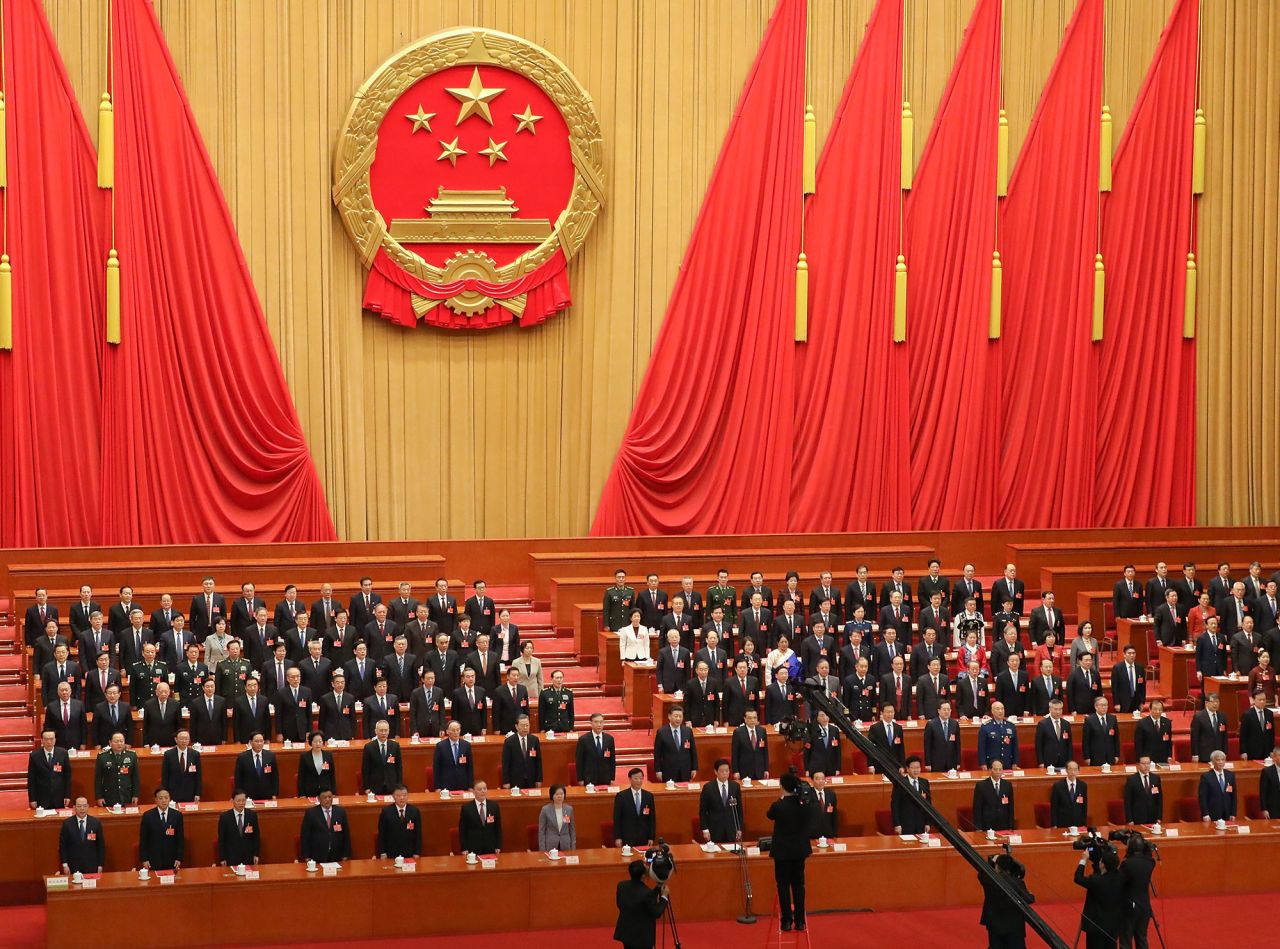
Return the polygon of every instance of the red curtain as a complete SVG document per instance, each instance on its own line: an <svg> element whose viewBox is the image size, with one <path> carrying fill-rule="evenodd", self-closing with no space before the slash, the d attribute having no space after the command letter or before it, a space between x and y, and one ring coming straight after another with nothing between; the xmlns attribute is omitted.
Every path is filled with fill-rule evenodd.
<svg viewBox="0 0 1280 949"><path fill-rule="evenodd" d="M91 545L96 539L99 504L101 372L105 259L102 241L105 201L97 188L94 150L39 0L3 0L8 186L3 193L7 218L7 248L12 264L14 347L0 358L0 547Z"/></svg>
<svg viewBox="0 0 1280 949"><path fill-rule="evenodd" d="M1160 526L1190 524L1194 519L1195 344L1182 338L1185 267L1193 226L1191 183L1198 21L1198 0L1180 0L1172 12L1115 155L1113 189L1105 201L1102 240L1106 270L1105 331L1100 354L1096 520L1097 526Z"/></svg>
<svg viewBox="0 0 1280 949"><path fill-rule="evenodd" d="M995 464L991 437L1002 421L992 417L990 349L987 333L989 314L991 257L995 244L997 131L999 107L1001 0L980 0L970 21L906 202L906 261L909 275L907 341L910 363L909 415L884 432L899 457L882 471L885 478L911 479L912 527L919 530L950 530L989 527L992 519Z"/></svg>
<svg viewBox="0 0 1280 949"><path fill-rule="evenodd" d="M801 182L806 22L806 0L780 0L750 73L716 165L626 431L601 498L592 529L594 535L691 533L774 532L787 528L792 469L807 470L811 463L793 452L794 272L800 241Z"/></svg>
<svg viewBox="0 0 1280 949"><path fill-rule="evenodd" d="M907 352L892 342L894 273L901 229L900 153L903 0L880 0L873 14L840 102L817 169L817 192L808 201L805 242L809 268L811 315L808 342L798 348L795 393L795 456L804 461L791 484L792 527L807 531L890 530L910 527L909 488L906 477L885 476L905 461L905 441L888 435L903 425L907 393Z"/></svg>
<svg viewBox="0 0 1280 949"><path fill-rule="evenodd" d="M201 543L257 540L306 541L334 539L333 524L222 194L151 6L144 0L113 0L112 62L116 128L116 239L122 270L122 344L108 350L105 363L103 443L103 542L114 544Z"/></svg>
<svg viewBox="0 0 1280 949"><path fill-rule="evenodd" d="M1099 150L1103 55L1103 0L1080 0L1041 97L1002 206L1000 243L1003 265L1003 329L992 371L992 393L1000 397L990 435L997 450L997 502L991 526L1012 528L1092 526L1094 514L1097 391L1091 337L1094 259L1098 248Z"/></svg>

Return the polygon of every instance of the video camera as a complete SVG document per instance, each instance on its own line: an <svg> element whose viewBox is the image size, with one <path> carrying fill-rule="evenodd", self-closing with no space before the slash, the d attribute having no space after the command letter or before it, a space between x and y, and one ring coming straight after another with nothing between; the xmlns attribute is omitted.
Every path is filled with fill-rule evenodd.
<svg viewBox="0 0 1280 949"><path fill-rule="evenodd" d="M811 739L808 723L793 716L788 716L776 724L778 732L787 744L803 744Z"/></svg>
<svg viewBox="0 0 1280 949"><path fill-rule="evenodd" d="M1109 852L1119 857L1116 845L1118 842L1128 848L1136 844L1148 850L1155 851L1154 846L1139 832L1132 828L1114 828L1105 839L1095 827L1088 827L1085 832L1071 844L1075 850L1086 851L1089 859L1095 866L1105 853Z"/></svg>
<svg viewBox="0 0 1280 949"><path fill-rule="evenodd" d="M657 845L646 850L643 858L648 868L649 874L656 883L664 884L674 872L676 863L669 846L663 838L658 838Z"/></svg>

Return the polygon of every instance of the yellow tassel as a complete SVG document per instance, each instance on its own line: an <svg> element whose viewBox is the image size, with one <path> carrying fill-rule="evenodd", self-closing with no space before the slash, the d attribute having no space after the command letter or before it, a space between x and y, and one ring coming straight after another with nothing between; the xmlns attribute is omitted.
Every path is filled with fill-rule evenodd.
<svg viewBox="0 0 1280 949"><path fill-rule="evenodd" d="M816 192L816 119L812 105L807 105L805 112L803 134L803 153L802 186L803 194L808 195Z"/></svg>
<svg viewBox="0 0 1280 949"><path fill-rule="evenodd" d="M913 183L913 163L914 159L913 140L913 116L909 102L904 101L902 106L901 121L901 190L910 190Z"/></svg>
<svg viewBox="0 0 1280 949"><path fill-rule="evenodd" d="M100 102L98 117L98 187L108 189L114 187L114 121L111 94L104 91Z"/></svg>
<svg viewBox="0 0 1280 949"><path fill-rule="evenodd" d="M0 90L0 188L6 188L8 184L7 179L7 117L4 93Z"/></svg>
<svg viewBox="0 0 1280 949"><path fill-rule="evenodd" d="M1002 278L1002 263L999 251L994 251L992 256L991 295L989 323L989 339L994 340L999 339L1001 334Z"/></svg>
<svg viewBox="0 0 1280 949"><path fill-rule="evenodd" d="M1188 253L1186 263L1186 279L1184 295L1184 316L1183 339L1195 339L1196 323L1197 265L1194 253Z"/></svg>
<svg viewBox="0 0 1280 949"><path fill-rule="evenodd" d="M1192 190L1193 194L1204 194L1205 163L1206 155L1206 122L1203 108L1196 108L1193 130L1193 139Z"/></svg>
<svg viewBox="0 0 1280 949"><path fill-rule="evenodd" d="M1007 196L1009 171L1009 131L1006 110L1000 108L999 113L997 143L997 182L996 193L998 197Z"/></svg>
<svg viewBox="0 0 1280 949"><path fill-rule="evenodd" d="M12 274L9 255L3 253L0 257L0 350L13 350L12 300Z"/></svg>
<svg viewBox="0 0 1280 949"><path fill-rule="evenodd" d="M1099 188L1100 192L1110 192L1112 188L1113 125L1109 106L1103 105L1102 109L1100 129L1100 147Z"/></svg>
<svg viewBox="0 0 1280 949"><path fill-rule="evenodd" d="M905 342L906 336L907 280L907 268L904 255L898 255L895 270L894 320L893 325L893 342L898 343Z"/></svg>
<svg viewBox="0 0 1280 949"><path fill-rule="evenodd" d="M121 339L120 284L120 265L117 252L113 247L109 252L106 274L106 310L107 342L113 344L119 344Z"/></svg>
<svg viewBox="0 0 1280 949"><path fill-rule="evenodd" d="M1105 272L1102 253L1097 253L1095 259L1095 268L1093 314L1091 339L1095 342L1101 341L1103 337L1103 329L1105 286Z"/></svg>
<svg viewBox="0 0 1280 949"><path fill-rule="evenodd" d="M808 279L808 267L805 252L800 252L796 267L795 335L795 342L807 342Z"/></svg>

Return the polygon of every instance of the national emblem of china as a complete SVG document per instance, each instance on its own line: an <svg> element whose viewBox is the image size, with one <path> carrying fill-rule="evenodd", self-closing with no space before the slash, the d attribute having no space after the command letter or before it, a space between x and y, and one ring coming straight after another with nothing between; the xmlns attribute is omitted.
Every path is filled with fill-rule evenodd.
<svg viewBox="0 0 1280 949"><path fill-rule="evenodd" d="M490 328L517 321L522 327L539 323L570 304L566 264L580 248L602 205L604 184L601 132L591 99L565 65L544 50L520 38L489 30L469 28L434 34L405 49L383 64L359 89L342 128L334 163L333 197L343 223L369 272L362 305L396 323L410 327L421 321L449 329Z"/></svg>

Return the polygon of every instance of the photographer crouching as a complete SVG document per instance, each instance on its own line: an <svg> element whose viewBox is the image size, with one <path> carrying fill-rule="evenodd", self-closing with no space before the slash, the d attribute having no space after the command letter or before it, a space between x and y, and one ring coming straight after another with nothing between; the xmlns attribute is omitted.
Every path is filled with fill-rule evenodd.
<svg viewBox="0 0 1280 949"><path fill-rule="evenodd" d="M769 807L766 817L774 823L769 853L773 861L778 895L781 931L804 931L806 927L805 904L805 862L811 854L810 829L813 825L816 797L812 786L800 780L793 770L779 778L783 796Z"/></svg>
<svg viewBox="0 0 1280 949"><path fill-rule="evenodd" d="M998 885L981 872L978 879L984 890L984 899L980 922L988 931L988 949L1026 949L1026 920L1018 904ZM1026 868L1009 853L1006 844L1006 852L991 856L989 860L990 865L1026 904L1034 903L1035 898L1027 889L1024 880Z"/></svg>
<svg viewBox="0 0 1280 949"><path fill-rule="evenodd" d="M1077 867L1074 877L1075 883L1087 891L1079 928L1086 934L1086 949L1115 949L1129 904L1126 900L1126 882L1119 870L1119 859L1115 847L1090 828L1088 834L1073 845L1085 851ZM1092 873L1086 876L1085 865L1092 864Z"/></svg>
<svg viewBox="0 0 1280 949"><path fill-rule="evenodd" d="M662 916L669 899L669 891L665 878L659 879L652 870L650 864L643 860L635 860L628 865L629 878L619 883L616 892L616 902L619 912L613 938L627 949L651 949L655 946L658 921ZM651 888L645 884L646 876L658 885Z"/></svg>

